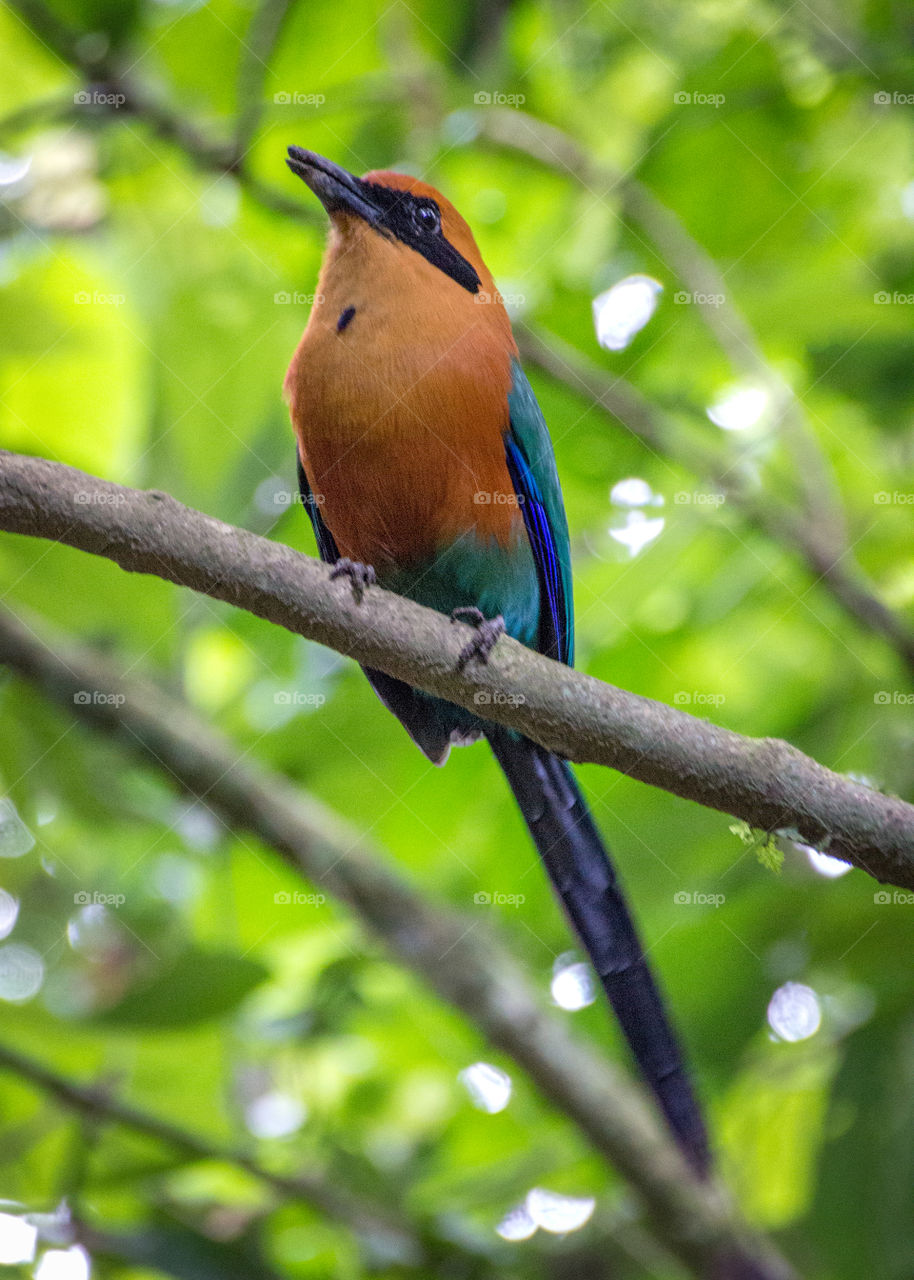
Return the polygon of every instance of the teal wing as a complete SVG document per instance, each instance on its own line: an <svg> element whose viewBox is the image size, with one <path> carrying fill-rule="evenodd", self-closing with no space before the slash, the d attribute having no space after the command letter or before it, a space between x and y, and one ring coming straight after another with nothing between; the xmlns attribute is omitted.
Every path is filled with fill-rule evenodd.
<svg viewBox="0 0 914 1280"><path fill-rule="evenodd" d="M506 459L514 487L520 501L524 522L535 560L540 591L540 610L538 650L571 666L574 658L574 624L569 533L551 439L541 410L520 363L515 359L512 363L512 386L509 398L510 427L505 437Z"/></svg>

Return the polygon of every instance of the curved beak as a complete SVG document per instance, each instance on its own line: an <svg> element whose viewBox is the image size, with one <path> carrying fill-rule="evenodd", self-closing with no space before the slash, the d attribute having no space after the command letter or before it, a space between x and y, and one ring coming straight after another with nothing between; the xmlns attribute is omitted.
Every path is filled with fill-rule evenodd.
<svg viewBox="0 0 914 1280"><path fill-rule="evenodd" d="M377 223L380 211L372 202L367 185L344 169L318 154L296 146L289 146L286 161L290 169L305 182L321 201L329 215L342 210L354 213L373 226Z"/></svg>

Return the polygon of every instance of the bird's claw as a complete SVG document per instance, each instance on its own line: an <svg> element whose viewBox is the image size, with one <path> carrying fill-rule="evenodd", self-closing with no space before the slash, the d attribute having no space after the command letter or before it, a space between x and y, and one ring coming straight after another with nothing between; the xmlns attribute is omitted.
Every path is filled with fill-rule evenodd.
<svg viewBox="0 0 914 1280"><path fill-rule="evenodd" d="M489 620L476 606L462 606L453 610L450 616L452 622L463 621L476 628L476 632L472 640L465 645L458 656L457 669L462 670L474 659L482 664L486 664L489 656L497 641L505 631L504 618L500 614Z"/></svg>
<svg viewBox="0 0 914 1280"><path fill-rule="evenodd" d="M376 573L374 567L343 557L336 562L331 570L330 579L334 580L341 577L348 577L352 585L353 593L359 603L367 587L376 584Z"/></svg>

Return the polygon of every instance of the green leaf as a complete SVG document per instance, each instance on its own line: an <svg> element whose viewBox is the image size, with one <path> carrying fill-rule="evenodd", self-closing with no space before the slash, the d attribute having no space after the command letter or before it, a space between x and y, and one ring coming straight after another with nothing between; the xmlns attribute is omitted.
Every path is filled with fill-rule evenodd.
<svg viewBox="0 0 914 1280"><path fill-rule="evenodd" d="M754 829L741 819L729 825L729 830L738 837L747 848L754 852L759 862L762 866L776 874L780 874L784 861L784 854L777 842L776 834Z"/></svg>

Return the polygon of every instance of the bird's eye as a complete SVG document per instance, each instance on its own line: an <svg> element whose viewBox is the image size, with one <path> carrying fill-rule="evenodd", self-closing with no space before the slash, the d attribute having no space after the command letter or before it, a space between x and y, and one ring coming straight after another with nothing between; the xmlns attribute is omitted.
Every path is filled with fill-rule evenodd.
<svg viewBox="0 0 914 1280"><path fill-rule="evenodd" d="M417 231L429 233L434 233L440 230L441 222L439 210L431 205L417 205L412 208L412 221Z"/></svg>

